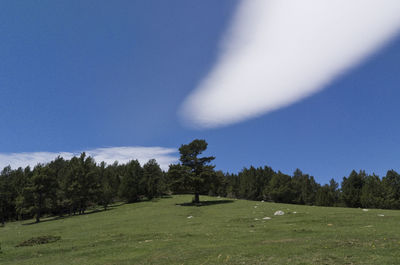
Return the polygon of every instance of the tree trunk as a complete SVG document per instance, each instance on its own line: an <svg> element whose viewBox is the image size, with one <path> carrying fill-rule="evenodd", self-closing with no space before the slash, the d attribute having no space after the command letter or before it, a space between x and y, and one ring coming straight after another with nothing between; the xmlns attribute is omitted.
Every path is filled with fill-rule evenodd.
<svg viewBox="0 0 400 265"><path fill-rule="evenodd" d="M43 204L42 201L42 194L39 194L39 198L38 205L36 209L36 223L39 223L40 221L41 214L42 204Z"/></svg>
<svg viewBox="0 0 400 265"><path fill-rule="evenodd" d="M199 193L195 193L194 203L200 203L199 197Z"/></svg>
<svg viewBox="0 0 400 265"><path fill-rule="evenodd" d="M40 221L40 211L41 210L37 211L36 216L36 223L39 223Z"/></svg>

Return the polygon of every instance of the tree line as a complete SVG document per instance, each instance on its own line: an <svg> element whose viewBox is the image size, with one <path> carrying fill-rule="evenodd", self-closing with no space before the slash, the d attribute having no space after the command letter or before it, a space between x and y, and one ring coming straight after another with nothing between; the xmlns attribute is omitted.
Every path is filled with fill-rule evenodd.
<svg viewBox="0 0 400 265"><path fill-rule="evenodd" d="M392 209L400 209L400 176L395 170L389 170L386 175L382 178L374 174L370 175L363 170L358 172L353 170L348 177L343 177L340 187L338 183L332 178L328 184L323 185L319 184L315 181L314 177L304 173L300 170L296 169L293 175L288 175L279 171L277 172L268 167L251 168L245 168L237 174L223 174L224 184L219 195L235 198L254 200L262 200L281 203L286 203L310 205L325 206L354 207Z"/></svg>
<svg viewBox="0 0 400 265"><path fill-rule="evenodd" d="M32 169L28 165L25 169L19 168L13 171L10 166L4 168L0 174L0 222L4 224L7 220L21 220L35 217L38 223L43 215L61 216L66 215L84 214L88 208L101 206L106 210L111 203L118 200L123 200L129 203L160 196L168 191L166 175L154 159L150 160L142 166L137 160L133 160L128 163L107 165L103 162L97 165L93 158L83 153L78 157L74 157L69 160L59 157L47 164L39 164Z"/></svg>
<svg viewBox="0 0 400 265"><path fill-rule="evenodd" d="M142 166L136 159L124 164L117 164L107 165L103 162L97 164L94 159L84 153L69 160L59 157L46 164L38 164L32 170L30 167L13 169L9 166L4 168L0 174L0 223L12 220L21 220L35 217L38 223L43 216L57 216L83 214L90 208L103 207L105 211L109 205L117 201L134 202L151 199L171 194L194 194L193 203L200 203L200 195L220 196L233 198L309 205L400 209L400 175L392 169L382 178L374 174L369 175L364 171L352 171L349 176L343 178L340 186L333 178L328 184L319 185L314 178L298 169L290 176L267 166L243 168L239 173L235 174L216 171L211 163L215 157L199 157L207 148L206 140L196 140L180 147L180 163L170 165L167 172L162 171L156 160L152 159Z"/></svg>

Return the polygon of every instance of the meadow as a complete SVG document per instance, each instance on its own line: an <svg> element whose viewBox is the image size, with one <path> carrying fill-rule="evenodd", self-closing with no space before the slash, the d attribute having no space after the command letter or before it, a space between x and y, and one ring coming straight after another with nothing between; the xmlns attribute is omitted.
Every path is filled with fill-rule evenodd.
<svg viewBox="0 0 400 265"><path fill-rule="evenodd" d="M400 211L391 210L342 208L305 206L201 196L203 205L199 207L188 204L192 199L192 195L178 195L173 197L138 203L113 205L109 210L62 218L45 218L36 225L33 220L18 222L11 222L0 228L0 265L28 264L197 264L400 264ZM43 236L52 236L57 239L53 242L28 246L16 246L30 239ZM273 216L278 209L286 213L281 216Z"/></svg>

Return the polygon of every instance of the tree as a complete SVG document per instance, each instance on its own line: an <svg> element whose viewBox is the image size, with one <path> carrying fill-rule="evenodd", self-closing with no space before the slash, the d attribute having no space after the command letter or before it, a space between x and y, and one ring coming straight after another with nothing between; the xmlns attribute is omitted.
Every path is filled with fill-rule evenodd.
<svg viewBox="0 0 400 265"><path fill-rule="evenodd" d="M143 167L143 180L145 196L150 200L155 197L160 197L165 191L165 185L163 181L163 173L159 165L156 161L155 159L150 159Z"/></svg>
<svg viewBox="0 0 400 265"><path fill-rule="evenodd" d="M11 199L11 192L10 192L8 183L7 176L10 170L10 167L6 167L2 172L0 175L0 221L3 226L5 222L5 220L9 218L9 211Z"/></svg>
<svg viewBox="0 0 400 265"><path fill-rule="evenodd" d="M143 170L140 164L137 160L133 160L124 166L125 170L123 174L120 186L120 190L119 192L121 197L123 198L129 203L135 202L140 200L140 196L141 192L140 182L143 176Z"/></svg>
<svg viewBox="0 0 400 265"><path fill-rule="evenodd" d="M338 187L338 183L332 178L329 183L329 184L330 185L326 184L318 188L316 195L316 202L315 204L319 206L333 206L338 203L339 195Z"/></svg>
<svg viewBox="0 0 400 265"><path fill-rule="evenodd" d="M27 206L29 206L30 212L34 214L36 219L37 224L39 222L43 212L47 209L49 209L54 198L56 194L57 184L56 178L54 172L50 167L43 165L39 164L35 167L33 175L27 187L24 199Z"/></svg>
<svg viewBox="0 0 400 265"><path fill-rule="evenodd" d="M318 188L319 188L317 184L312 176L311 177L307 174L303 174L301 170L297 168L293 175L292 182L291 180L292 186L292 188L294 192L294 198L293 202L296 204L304 204L311 205L315 203L316 195Z"/></svg>
<svg viewBox="0 0 400 265"><path fill-rule="evenodd" d="M291 186L291 177L288 175L281 173L283 172L278 171L278 173L274 174L264 192L266 199L269 199L275 201L273 202L286 203L291 203L294 196L294 193Z"/></svg>
<svg viewBox="0 0 400 265"><path fill-rule="evenodd" d="M227 181L226 192L226 196L232 198L237 198L239 197L240 183L240 179L238 175L236 174L227 174L226 177Z"/></svg>
<svg viewBox="0 0 400 265"><path fill-rule="evenodd" d="M188 184L191 188L195 196L194 199L194 203L199 203L200 201L199 197L201 192L205 191L210 183L210 179L214 176L214 166L207 164L216 158L212 156L208 157L197 157L206 150L208 145L205 140L194 139L191 143L185 145L181 145L179 149L180 155L180 160L184 170L186 171L185 177L187 178Z"/></svg>
<svg viewBox="0 0 400 265"><path fill-rule="evenodd" d="M103 160L98 168L98 181L100 186L97 190L96 197L96 203L104 207L104 210L107 210L108 205L112 203L114 194L115 194L112 187L112 179L113 181L112 174L110 168L106 168L105 162Z"/></svg>
<svg viewBox="0 0 400 265"><path fill-rule="evenodd" d="M61 216L66 212L68 211L68 205L63 187L64 182L66 178L66 173L68 165L68 161L64 160L62 157L58 156L57 158L49 163L48 166L54 173L56 178L57 178L57 182L58 186L56 192L56 196L54 196L52 204L53 208L51 209L51 213L53 214L57 214Z"/></svg>
<svg viewBox="0 0 400 265"><path fill-rule="evenodd" d="M78 181L81 174L79 159L77 157L73 157L72 159L68 161L68 165L64 177L60 181L60 199L61 197L60 205L68 211L70 215L74 214L78 208L79 202L79 189L80 187Z"/></svg>
<svg viewBox="0 0 400 265"><path fill-rule="evenodd" d="M385 197L384 202L384 207L387 208L396 209L400 209L400 174L393 170L389 170L386 175L382 180L382 181L384 188Z"/></svg>
<svg viewBox="0 0 400 265"><path fill-rule="evenodd" d="M167 173L167 177L169 184L169 189L175 194L181 194L190 193L191 191L190 170L191 169L187 167L180 164L171 164Z"/></svg>
<svg viewBox="0 0 400 265"><path fill-rule="evenodd" d="M85 153L82 153L79 159L80 160L81 174L78 180L79 186L80 187L79 192L80 201L79 208L79 214L83 214L89 205L95 201L96 195L98 192L99 187L100 189L100 184L98 180L98 174L96 164L94 159L89 156L87 158Z"/></svg>
<svg viewBox="0 0 400 265"><path fill-rule="evenodd" d="M31 214L28 204L27 206L27 202L33 201L33 199L29 199L33 196L29 192L27 188L29 185L31 178L32 180L33 173L30 167L28 165L23 171L21 167L22 175L21 177L16 179L17 191L17 195L15 199L15 207L16 215L18 220L22 220L28 217L32 217L32 212Z"/></svg>
<svg viewBox="0 0 400 265"><path fill-rule="evenodd" d="M366 175L365 171L360 171L358 174L357 172L353 170L348 178L344 177L342 183L342 193L343 199L347 207L361 207L361 194L363 186L365 181Z"/></svg>
<svg viewBox="0 0 400 265"><path fill-rule="evenodd" d="M15 180L17 179L17 171L12 171L10 166L6 166L1 172L0 175L0 221L3 226L6 220L14 219L16 215L15 204L15 200L17 196L17 188Z"/></svg>
<svg viewBox="0 0 400 265"><path fill-rule="evenodd" d="M383 187L382 183L380 179L377 175L373 174L366 177L365 180L362 190L360 199L362 206L362 207L369 208L380 208L384 207L384 200L383 195L384 197Z"/></svg>
<svg viewBox="0 0 400 265"><path fill-rule="evenodd" d="M215 195L226 197L227 193L226 194L227 187L227 183L225 174L221 171L217 171L216 170L215 175L211 181L208 193L211 196L217 196Z"/></svg>
<svg viewBox="0 0 400 265"><path fill-rule="evenodd" d="M258 189L263 187L262 186L260 187L257 182L257 175L256 170L252 165L249 169L245 168L239 173L240 182L239 191L240 198L252 200L258 200L258 198L259 194Z"/></svg>
<svg viewBox="0 0 400 265"><path fill-rule="evenodd" d="M65 205L69 206L70 210L70 214L78 212L80 214L84 214L85 211L90 204L95 201L98 190L100 186L97 175L97 167L94 159L89 156L87 158L85 153L82 153L79 158L74 157L70 160L64 183L63 182L63 187L65 198L64 206Z"/></svg>

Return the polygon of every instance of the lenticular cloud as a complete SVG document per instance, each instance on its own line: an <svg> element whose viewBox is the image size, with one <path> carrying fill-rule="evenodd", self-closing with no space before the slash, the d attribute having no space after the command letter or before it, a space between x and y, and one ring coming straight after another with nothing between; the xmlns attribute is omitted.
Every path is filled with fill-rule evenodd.
<svg viewBox="0 0 400 265"><path fill-rule="evenodd" d="M313 94L321 89L338 76L364 59L383 45L400 30L400 0L303 0L299 1L283 0L243 0L223 41L219 57L210 72L183 104L181 114L190 124L200 127L217 127L245 120L281 108Z"/></svg>

